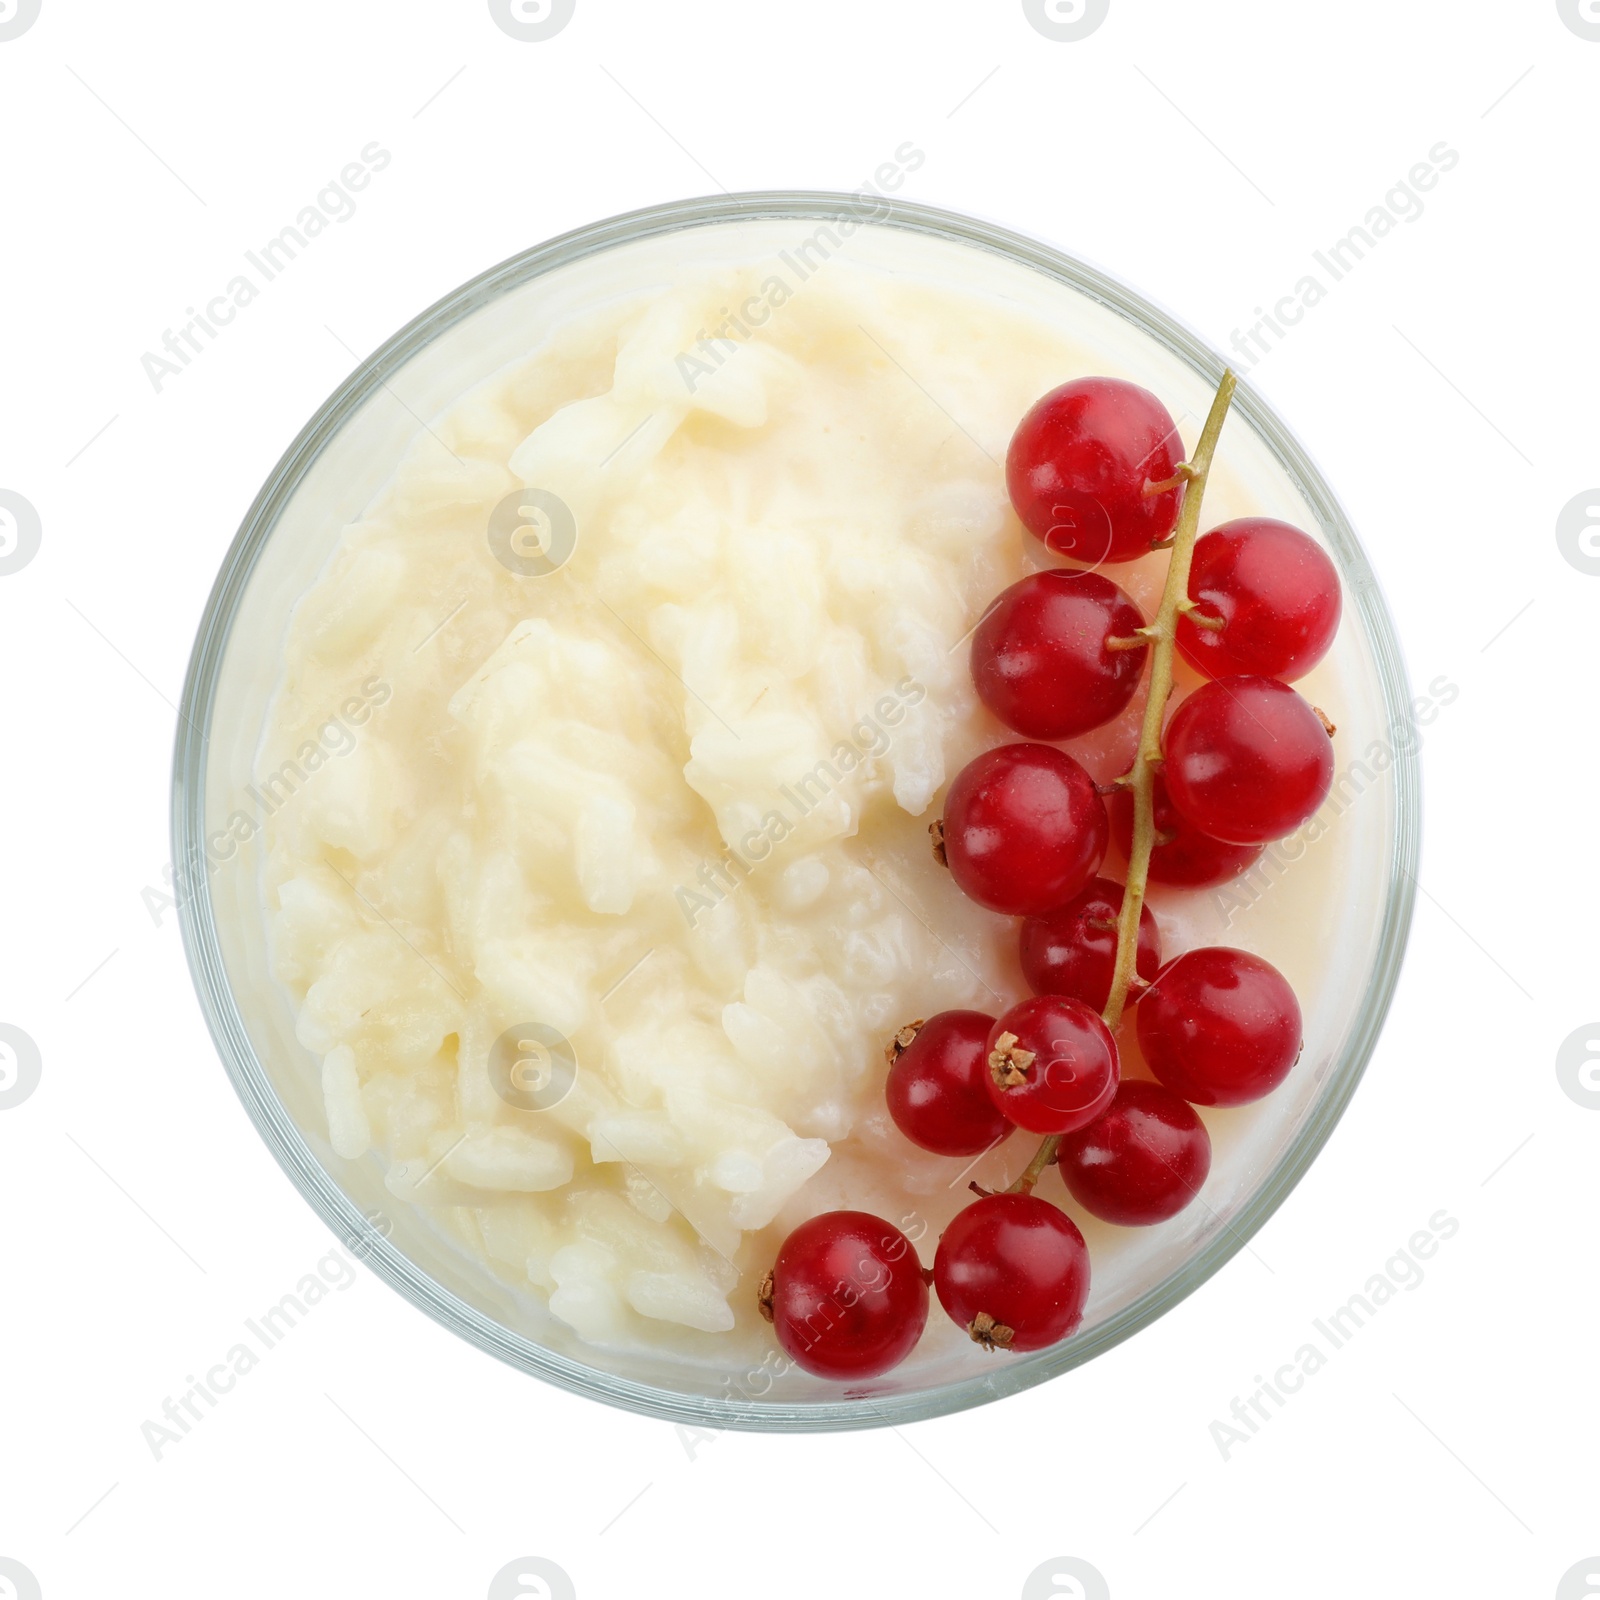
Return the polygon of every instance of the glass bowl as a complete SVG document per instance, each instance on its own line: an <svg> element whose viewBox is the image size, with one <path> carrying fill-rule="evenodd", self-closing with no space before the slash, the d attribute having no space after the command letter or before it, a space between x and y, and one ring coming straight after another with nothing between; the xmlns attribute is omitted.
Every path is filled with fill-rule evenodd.
<svg viewBox="0 0 1600 1600"><path fill-rule="evenodd" d="M1225 1115L1206 1201L1155 1230L1089 1229L1096 1284L1081 1331L1060 1346L1024 1356L995 1356L949 1341L853 1395L773 1360L730 1367L668 1350L621 1352L588 1347L531 1294L508 1286L388 1192L376 1157L344 1161L329 1146L316 1059L296 1041L290 997L269 974L266 919L246 800L292 609L428 419L603 293L648 289L652 261L711 265L811 238L840 239L870 267L990 295L1061 323L1101 365L1157 391L1194 436L1224 364L1174 319L1105 275L1046 246L985 222L907 202L819 192L776 192L683 201L600 222L526 251L459 288L398 332L324 404L276 465L229 550L201 621L183 695L175 755L173 822L184 940L202 1008L226 1069L258 1130L295 1185L344 1242L407 1299L487 1352L566 1389L656 1417L718 1427L808 1431L895 1424L947 1413L1022 1390L1080 1365L1144 1327L1219 1270L1271 1216L1324 1144L1361 1078L1391 999L1412 914L1419 831L1417 745L1411 702L1394 629L1364 555L1331 490L1298 442L1248 385L1239 388L1211 489L1224 511L1273 514L1319 534L1345 583L1345 625L1314 686L1337 710L1342 733L1336 785L1317 837L1286 840L1243 885L1190 906L1189 922L1213 943L1248 943L1258 917L1309 942L1319 976L1306 1008L1306 1054L1286 1084L1255 1107Z"/></svg>

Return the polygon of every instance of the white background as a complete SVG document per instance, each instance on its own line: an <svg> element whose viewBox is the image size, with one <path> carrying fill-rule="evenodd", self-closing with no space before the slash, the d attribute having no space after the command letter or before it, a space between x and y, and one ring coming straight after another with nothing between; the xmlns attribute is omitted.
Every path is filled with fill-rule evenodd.
<svg viewBox="0 0 1600 1600"><path fill-rule="evenodd" d="M1600 1551L1595 1455L1593 1184L1600 1115L1561 1092L1557 1046L1595 1017L1593 635L1600 580L1561 558L1557 514L1599 478L1594 188L1600 55L1546 0L1493 3L1117 0L1092 38L1052 43L1008 0L988 4L587 0L556 39L516 43L478 1L252 6L45 0L37 23L0 47L0 483L38 508L42 550L0 584L5 769L0 1018L38 1042L42 1083L0 1120L0 1554L29 1568L44 1596L479 1596L515 1556L557 1561L580 1596L1021 1594L1034 1568L1060 1555L1092 1562L1116 1596L1555 1595L1567 1569ZM426 304L486 266L550 235L637 206L723 188L854 187L908 138L928 153L903 193L1026 230L1121 275L1223 348L1442 140L1461 161L1250 377L1320 459L1362 534L1396 617L1417 688L1444 674L1461 692L1426 731L1423 890L1400 994L1364 1086L1318 1163L1247 1252L1157 1325L1085 1369L1016 1399L910 1429L814 1438L685 1435L542 1387L447 1335L368 1275L327 1301L158 1464L139 1428L331 1247L250 1127L201 1027L172 914L153 920L142 892L163 882L174 705L201 605L239 519L283 446L356 362ZM333 227L158 396L139 360L373 139L394 154L349 221ZM1442 1208L1461 1226L1404 1291L1226 1462L1209 1429Z"/></svg>

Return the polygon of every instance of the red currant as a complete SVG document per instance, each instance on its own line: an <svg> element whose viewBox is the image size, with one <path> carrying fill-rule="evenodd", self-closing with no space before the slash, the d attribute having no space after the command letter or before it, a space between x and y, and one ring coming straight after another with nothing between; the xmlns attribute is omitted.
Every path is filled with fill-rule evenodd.
<svg viewBox="0 0 1600 1600"><path fill-rule="evenodd" d="M1036 995L1052 994L1074 998L1097 1011L1103 1010L1108 1000L1116 963L1118 921L1124 897L1124 887L1098 876L1069 904L1044 916L1028 918L1021 924L1020 958L1023 974ZM1153 979L1160 965L1158 926L1148 906L1141 906L1135 971L1143 980Z"/></svg>
<svg viewBox="0 0 1600 1600"><path fill-rule="evenodd" d="M1182 496L1181 486L1150 490L1173 479L1183 456L1183 444L1169 412L1153 394L1129 382L1092 376L1064 384L1040 399L1022 419L1009 446L1006 468L1009 495L1021 522L1053 552L1090 564L1127 561L1143 556L1175 527Z"/></svg>
<svg viewBox="0 0 1600 1600"><path fill-rule="evenodd" d="M988 1040L995 1019L977 1011L951 1010L899 1030L889 1047L891 1063L886 1085L886 1098L890 1115L901 1132L918 1146L942 1156L967 1156L987 1150L1008 1136L1014 1126L994 1104L986 1088Z"/></svg>
<svg viewBox="0 0 1600 1600"><path fill-rule="evenodd" d="M1161 1083L1187 1100L1201 1105L1234 1106L1258 1099L1280 1084L1294 1065L1302 1048L1302 1015L1292 988L1276 969L1257 956L1228 947L1205 947L1187 952L1169 963L1142 997L1137 1014L1138 1039L1147 1064Z"/></svg>
<svg viewBox="0 0 1600 1600"><path fill-rule="evenodd" d="M817 1376L841 1381L878 1376L900 1363L914 1346L925 1326L929 1300L927 1285L913 1245L899 1229L879 1218L859 1211L836 1211L817 1216L797 1227L785 1241L757 1296L760 1311L772 1324L779 1345L802 1369Z"/></svg>
<svg viewBox="0 0 1600 1600"><path fill-rule="evenodd" d="M1153 779L1153 817L1156 840L1151 854L1148 874L1150 883L1185 888L1203 888L1222 884L1248 870L1262 854L1264 846L1227 844L1209 837L1184 818L1172 803L1163 778L1158 772ZM1135 800L1130 790L1120 789L1112 794L1108 807L1111 835L1125 858L1131 854Z"/></svg>
<svg viewBox="0 0 1600 1600"><path fill-rule="evenodd" d="M934 1266L935 1291L946 1312L985 1348L1027 1352L1050 1346L1074 1332L1081 1321L1089 1287L1090 1265L1086 1244L1076 1224L1059 1208L1034 1195L1003 1193L981 1198L961 1211L947 1227L939 1243Z"/></svg>
<svg viewBox="0 0 1600 1600"><path fill-rule="evenodd" d="M1098 1013L1077 999L1043 995L1015 1006L995 1023L990 1034L986 1086L996 1106L1016 1125L1041 1134L1062 1134L1084 1126L1101 1115L1113 1097L1119 1077L1118 1052L1111 1033Z"/></svg>
<svg viewBox="0 0 1600 1600"><path fill-rule="evenodd" d="M1091 1214L1107 1222L1125 1226L1151 1225L1167 1220L1182 1210L1203 1186L1211 1165L1211 1143L1204 1124L1188 1102L1161 1085L1139 1080L1122 1081L1108 1111L1090 1126L1065 1137L1058 1148L1058 1165L1069 1193Z"/></svg>
<svg viewBox="0 0 1600 1600"><path fill-rule="evenodd" d="M1003 724L1033 740L1072 739L1113 719L1126 707L1137 686L1149 647L1109 650L1108 639L1133 637L1145 622L1137 607L1121 589L1098 573L1053 569L1029 575L1002 592L981 621L971 641L971 670L979 698Z"/></svg>
<svg viewBox="0 0 1600 1600"><path fill-rule="evenodd" d="M1234 844L1258 844L1285 836L1309 819L1327 798L1333 778L1333 750L1328 728L1309 704L1292 688L1272 678L1242 675L1207 682L1177 708L1168 724L1164 741L1164 775L1172 803L1201 833Z"/></svg>
<svg viewBox="0 0 1600 1600"><path fill-rule="evenodd" d="M1207 628L1188 616L1179 618L1177 647L1195 668L1211 678L1250 673L1289 681L1304 675L1325 655L1337 632L1341 610L1340 582L1334 565L1322 548L1298 528L1270 518L1243 518L1224 524L1201 537L1195 545L1187 596L1197 603L1196 616L1223 622L1222 628Z"/></svg>
<svg viewBox="0 0 1600 1600"><path fill-rule="evenodd" d="M1014 915L1038 914L1063 904L1082 888L1104 857L1108 835L1106 810L1091 778L1077 761L1048 745L1027 743L1002 746L977 757L952 782L935 836L957 884L969 897L992 911Z"/></svg>

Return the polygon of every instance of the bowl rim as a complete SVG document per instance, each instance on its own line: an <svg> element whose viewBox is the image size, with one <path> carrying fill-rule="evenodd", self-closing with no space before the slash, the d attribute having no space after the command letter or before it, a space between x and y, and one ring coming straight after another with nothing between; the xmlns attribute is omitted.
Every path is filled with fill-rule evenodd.
<svg viewBox="0 0 1600 1600"><path fill-rule="evenodd" d="M1383 919L1360 1012L1341 1055L1295 1138L1226 1226L1152 1288L1104 1322L1074 1339L962 1380L901 1394L801 1403L707 1398L619 1377L546 1349L471 1306L427 1274L375 1227L319 1161L281 1103L248 1035L226 975L207 873L184 874L185 863L203 864L207 747L216 691L234 618L280 515L324 448L358 407L434 339L494 300L553 270L622 244L692 228L753 219L831 222L846 216L988 250L1086 294L1151 336L1214 387L1226 364L1178 319L1096 267L1009 228L920 202L823 190L768 190L689 198L630 211L571 230L502 261L444 296L394 334L329 396L272 468L226 553L198 626L179 706L172 781L172 846L177 880L192 891L177 896L183 942L200 1006L225 1070L257 1130L304 1200L389 1286L443 1325L505 1362L574 1393L670 1422L769 1432L820 1432L896 1425L950 1414L1023 1391L1086 1363L1150 1324L1221 1270L1277 1210L1327 1141L1365 1072L1398 982L1415 905L1420 847L1420 766L1415 738L1393 737L1394 821ZM1335 495L1307 452L1256 391L1241 379L1234 401L1311 505L1350 578L1345 602L1358 613L1371 646L1392 734L1411 726L1411 697L1398 637L1370 565Z"/></svg>

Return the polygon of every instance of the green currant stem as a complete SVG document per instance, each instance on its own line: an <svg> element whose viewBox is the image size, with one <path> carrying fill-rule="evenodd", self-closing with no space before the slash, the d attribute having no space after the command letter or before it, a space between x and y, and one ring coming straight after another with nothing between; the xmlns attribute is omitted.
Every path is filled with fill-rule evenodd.
<svg viewBox="0 0 1600 1600"><path fill-rule="evenodd" d="M1112 651L1122 651L1145 648L1156 636L1151 628L1140 628L1134 635L1123 637L1113 636L1106 639L1106 648Z"/></svg>
<svg viewBox="0 0 1600 1600"><path fill-rule="evenodd" d="M1238 382L1234 372L1225 370L1193 456L1180 473L1187 485L1171 546L1172 551L1156 620L1139 633L1153 642L1150 683L1144 709L1140 739L1131 769L1117 782L1134 796L1134 823L1124 895L1118 926L1117 953L1111 988L1102 1017L1113 1034L1120 1023L1135 971L1139 923L1147 888L1150 857L1155 842L1153 780L1161 759L1161 742L1166 705L1172 690L1177 618L1188 606L1187 589L1206 483L1218 440ZM1060 1135L1045 1138L1030 1163L1007 1192L1029 1194L1048 1165L1055 1161Z"/></svg>
<svg viewBox="0 0 1600 1600"><path fill-rule="evenodd" d="M1044 1139L1026 1169L1005 1192L1029 1195L1046 1168L1055 1160L1060 1140L1060 1135L1053 1135Z"/></svg>
<svg viewBox="0 0 1600 1600"><path fill-rule="evenodd" d="M1200 610L1197 602L1185 599L1178 608L1180 614L1185 615L1194 626L1211 631L1220 631L1226 627L1225 618L1214 616Z"/></svg>
<svg viewBox="0 0 1600 1600"><path fill-rule="evenodd" d="M1144 497L1151 497L1183 486L1192 481L1195 475L1193 464L1185 462L1178 464L1172 477L1158 482L1146 482L1143 491Z"/></svg>

